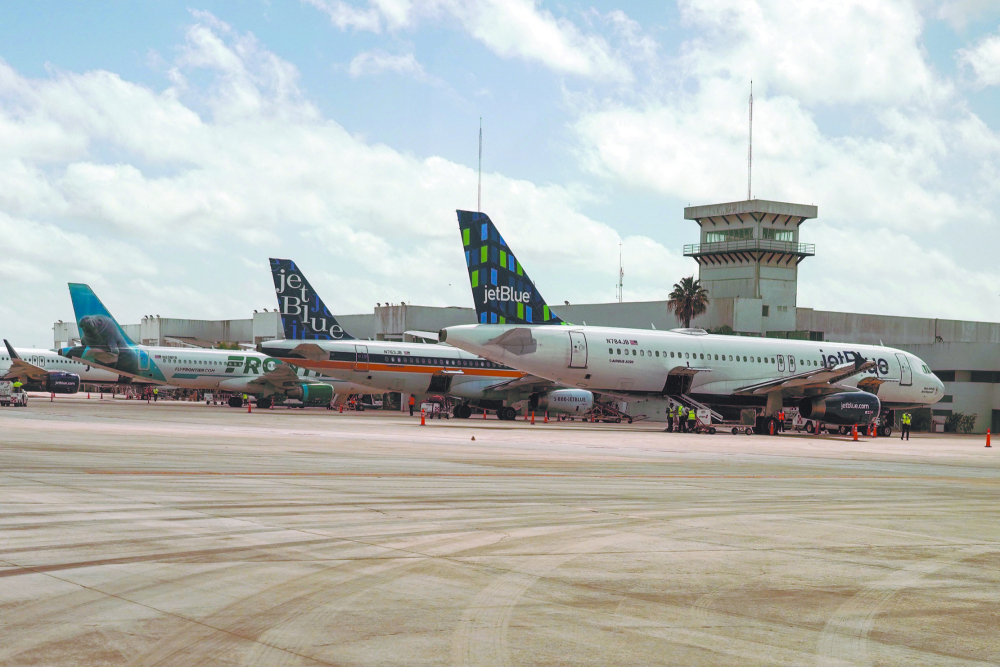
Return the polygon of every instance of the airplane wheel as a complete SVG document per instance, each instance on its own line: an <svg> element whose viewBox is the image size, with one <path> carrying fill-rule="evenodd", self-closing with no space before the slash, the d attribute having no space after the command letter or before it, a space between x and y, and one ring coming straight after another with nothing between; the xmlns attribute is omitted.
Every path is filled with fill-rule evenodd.
<svg viewBox="0 0 1000 667"><path fill-rule="evenodd" d="M243 403L241 398L237 397L230 397L228 401L228 405L234 408L238 408L242 407Z"/></svg>
<svg viewBox="0 0 1000 667"><path fill-rule="evenodd" d="M257 405L258 409L270 409L273 403L273 399L269 398L259 398L257 401Z"/></svg>

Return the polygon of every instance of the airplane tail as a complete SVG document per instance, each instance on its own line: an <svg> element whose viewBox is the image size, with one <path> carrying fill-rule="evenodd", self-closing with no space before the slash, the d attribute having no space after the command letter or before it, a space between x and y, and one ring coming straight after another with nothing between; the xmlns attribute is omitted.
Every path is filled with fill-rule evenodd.
<svg viewBox="0 0 1000 667"><path fill-rule="evenodd" d="M487 215L483 213L458 210L457 214L479 323L540 324L555 325L565 323L552 312Z"/></svg>
<svg viewBox="0 0 1000 667"><path fill-rule="evenodd" d="M270 258L270 264L285 338L295 340L352 340L355 338L345 331L292 260Z"/></svg>
<svg viewBox="0 0 1000 667"><path fill-rule="evenodd" d="M135 347L135 343L129 338L104 305L88 285L76 283L69 283L69 289L82 344L87 347L110 348L128 348Z"/></svg>

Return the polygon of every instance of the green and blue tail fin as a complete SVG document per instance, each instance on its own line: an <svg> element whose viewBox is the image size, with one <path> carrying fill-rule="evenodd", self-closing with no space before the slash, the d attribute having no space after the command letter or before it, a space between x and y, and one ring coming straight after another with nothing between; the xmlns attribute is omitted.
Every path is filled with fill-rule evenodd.
<svg viewBox="0 0 1000 667"><path fill-rule="evenodd" d="M83 346L105 348L126 348L135 347L135 343L131 340L90 287L86 284L70 283L69 288L75 316Z"/></svg>
<svg viewBox="0 0 1000 667"><path fill-rule="evenodd" d="M270 265L285 338L293 340L354 340L353 336L346 332L292 260L270 258Z"/></svg>
<svg viewBox="0 0 1000 667"><path fill-rule="evenodd" d="M552 312L488 216L483 213L458 210L457 214L478 321L482 324L537 324L554 325L565 323Z"/></svg>

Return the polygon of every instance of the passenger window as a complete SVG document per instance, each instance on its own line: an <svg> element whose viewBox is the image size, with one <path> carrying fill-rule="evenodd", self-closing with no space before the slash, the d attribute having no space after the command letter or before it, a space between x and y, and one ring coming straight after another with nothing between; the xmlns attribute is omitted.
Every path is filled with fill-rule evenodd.
<svg viewBox="0 0 1000 667"><path fill-rule="evenodd" d="M635 356L637 355L637 351L636 349L632 349L632 355Z"/></svg>
<svg viewBox="0 0 1000 667"><path fill-rule="evenodd" d="M657 357L661 356L660 355L659 351L655 351L655 356Z"/></svg>
<svg viewBox="0 0 1000 667"><path fill-rule="evenodd" d="M609 354L614 354L614 348L609 348Z"/></svg>
<svg viewBox="0 0 1000 667"><path fill-rule="evenodd" d="M690 358L690 353L685 352L684 355L685 353L685 358Z"/></svg>
<svg viewBox="0 0 1000 667"><path fill-rule="evenodd" d="M672 350L670 353L670 357L673 358L674 358L674 353Z"/></svg>
<svg viewBox="0 0 1000 667"><path fill-rule="evenodd" d="M620 355L621 355L621 350L619 347L617 350L617 354Z"/></svg>
<svg viewBox="0 0 1000 667"><path fill-rule="evenodd" d="M705 357L704 353L700 354L700 358L703 360Z"/></svg>

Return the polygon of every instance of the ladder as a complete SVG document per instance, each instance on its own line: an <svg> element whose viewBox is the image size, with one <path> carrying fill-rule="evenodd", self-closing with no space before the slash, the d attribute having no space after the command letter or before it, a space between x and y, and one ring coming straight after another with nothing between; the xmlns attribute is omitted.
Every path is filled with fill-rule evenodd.
<svg viewBox="0 0 1000 667"><path fill-rule="evenodd" d="M724 421L723 416L719 413L709 408L705 405L695 400L688 395L670 395L666 397L670 406L675 413L678 405L682 405L690 409L702 409L709 410L713 422L720 422Z"/></svg>

